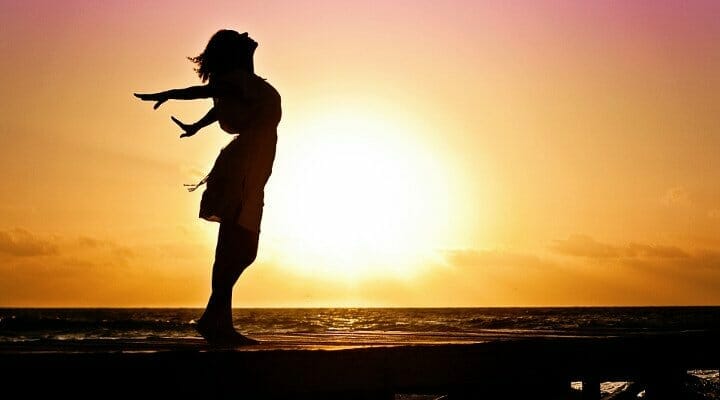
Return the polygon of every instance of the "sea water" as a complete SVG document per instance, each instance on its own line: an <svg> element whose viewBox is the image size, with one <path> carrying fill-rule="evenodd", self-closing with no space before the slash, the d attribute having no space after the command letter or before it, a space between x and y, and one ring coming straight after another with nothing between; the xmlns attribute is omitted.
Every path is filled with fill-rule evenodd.
<svg viewBox="0 0 720 400"><path fill-rule="evenodd" d="M584 307L580 308L265 308L233 309L233 318L235 327L249 336L280 338L287 337L326 341L351 336L359 341L383 339L411 340L416 337L432 342L481 341L501 337L536 336L591 336L600 337L655 333L673 333L720 329L720 307L613 307L609 308ZM0 310L0 342L45 339L70 339L74 340L111 338L124 339L196 337L194 322L203 313L201 309L170 308L130 309L46 309L9 308Z"/></svg>

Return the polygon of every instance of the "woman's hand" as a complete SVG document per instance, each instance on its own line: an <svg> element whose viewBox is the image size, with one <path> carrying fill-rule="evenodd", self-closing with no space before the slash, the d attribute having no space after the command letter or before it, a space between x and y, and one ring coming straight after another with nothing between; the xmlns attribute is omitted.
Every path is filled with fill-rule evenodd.
<svg viewBox="0 0 720 400"><path fill-rule="evenodd" d="M180 137L180 138L192 136L198 132L200 128L201 127L198 127L194 124L185 124L180 121L174 117L171 117L171 120L181 128L185 133L183 133Z"/></svg>
<svg viewBox="0 0 720 400"><path fill-rule="evenodd" d="M161 93L143 94L134 93L134 96L144 101L154 101L156 102L152 109L158 109L162 104L168 100L168 96L163 92L159 92Z"/></svg>

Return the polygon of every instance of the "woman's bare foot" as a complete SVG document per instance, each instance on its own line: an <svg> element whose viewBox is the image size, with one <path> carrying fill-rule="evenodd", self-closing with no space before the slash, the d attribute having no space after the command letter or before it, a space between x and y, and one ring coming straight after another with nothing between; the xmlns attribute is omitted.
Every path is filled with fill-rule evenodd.
<svg viewBox="0 0 720 400"><path fill-rule="evenodd" d="M209 344L226 345L239 346L260 344L257 340L247 337L236 331L231 326L225 327L220 327L219 324L208 321L201 318L198 322L197 320L196 329L200 334Z"/></svg>
<svg viewBox="0 0 720 400"><path fill-rule="evenodd" d="M213 342L216 338L218 331L217 323L216 325L202 318L197 321L195 328L200 335L208 342Z"/></svg>

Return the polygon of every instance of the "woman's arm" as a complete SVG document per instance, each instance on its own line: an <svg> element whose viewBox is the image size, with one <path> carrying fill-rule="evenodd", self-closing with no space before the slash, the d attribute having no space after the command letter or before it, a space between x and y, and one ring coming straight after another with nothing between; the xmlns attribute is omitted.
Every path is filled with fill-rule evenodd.
<svg viewBox="0 0 720 400"><path fill-rule="evenodd" d="M218 91L216 87L209 85L194 86L180 89L173 89L162 92L147 94L142 94L134 93L134 96L145 101L154 101L157 103L152 107L156 109L165 102L171 99L186 100L190 100L204 98L217 97Z"/></svg>
<svg viewBox="0 0 720 400"><path fill-rule="evenodd" d="M171 117L172 121L176 123L185 133L180 136L181 138L186 137L192 136L198 132L201 129L211 124L217 120L216 112L214 106L201 119L196 122L192 124L185 124L180 121L174 117Z"/></svg>

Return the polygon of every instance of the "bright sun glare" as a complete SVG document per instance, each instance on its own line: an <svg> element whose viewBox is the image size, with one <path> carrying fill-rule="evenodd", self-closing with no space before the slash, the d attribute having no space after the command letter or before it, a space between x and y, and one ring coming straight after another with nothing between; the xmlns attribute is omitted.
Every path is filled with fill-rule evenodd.
<svg viewBox="0 0 720 400"><path fill-rule="evenodd" d="M302 132L295 132L278 151L278 159L268 195L267 226L281 238L282 264L306 274L319 274L349 281L383 275L410 277L426 264L435 247L434 239L441 235L448 212L448 180L438 156L417 140L410 128L384 118L337 112L307 122Z"/></svg>

